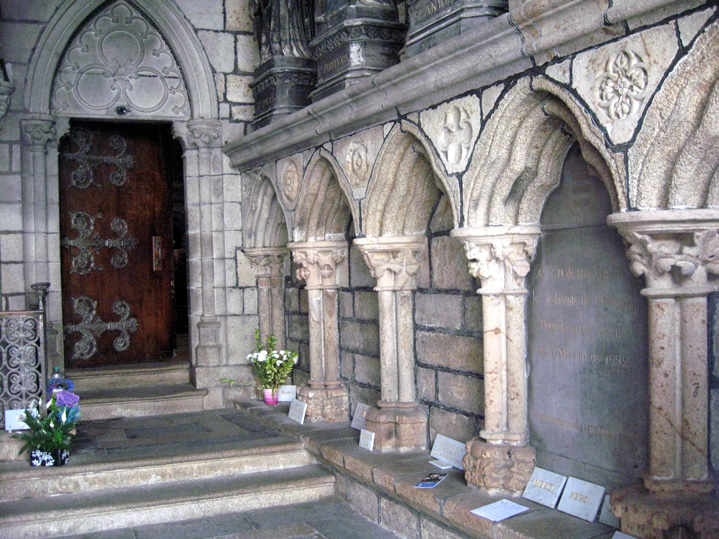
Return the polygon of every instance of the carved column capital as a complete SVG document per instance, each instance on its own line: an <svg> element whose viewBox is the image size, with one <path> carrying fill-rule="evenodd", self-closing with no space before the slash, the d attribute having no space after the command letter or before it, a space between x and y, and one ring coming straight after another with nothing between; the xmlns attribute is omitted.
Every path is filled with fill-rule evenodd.
<svg viewBox="0 0 719 539"><path fill-rule="evenodd" d="M719 275L719 210L665 210L660 211L614 214L609 217L608 223L616 227L625 239L631 272L638 276L645 276L648 289L656 291L673 292L678 294L707 293L716 289Z"/></svg>
<svg viewBox="0 0 719 539"><path fill-rule="evenodd" d="M21 124L24 140L35 149L44 149L48 144L56 141L56 136L55 123L54 119L34 119L25 119L21 120Z"/></svg>
<svg viewBox="0 0 719 539"><path fill-rule="evenodd" d="M256 271L257 277L275 277L283 275L284 260L288 253L288 250L284 248L248 248L243 251Z"/></svg>
<svg viewBox="0 0 719 539"><path fill-rule="evenodd" d="M15 90L15 86L11 82L4 80L0 80L0 118L2 118L6 113L9 107L11 95Z"/></svg>
<svg viewBox="0 0 719 539"><path fill-rule="evenodd" d="M425 236L400 236L396 237L360 238L354 240L356 245L360 248L371 274L377 281L376 291L389 290L411 290L416 288L416 276L420 269L420 256L427 247L427 242Z"/></svg>
<svg viewBox="0 0 719 539"><path fill-rule="evenodd" d="M318 242L295 242L287 245L292 252L294 262L300 266L297 271L297 278L306 282L306 289L320 289L337 288L346 284L348 275L347 268L348 247L346 242L316 241Z"/></svg>
<svg viewBox="0 0 719 539"><path fill-rule="evenodd" d="M524 280L531 268L531 261L535 254L540 231L538 227L530 226L518 226L514 227L490 227L479 229L456 229L450 234L463 243L469 263L469 271L472 276L481 279L484 292L500 292L504 290L524 290Z"/></svg>
<svg viewBox="0 0 719 539"><path fill-rule="evenodd" d="M186 140L189 148L196 148L200 150L206 150L220 146L221 142L221 126L220 122L213 120L192 120L187 122Z"/></svg>

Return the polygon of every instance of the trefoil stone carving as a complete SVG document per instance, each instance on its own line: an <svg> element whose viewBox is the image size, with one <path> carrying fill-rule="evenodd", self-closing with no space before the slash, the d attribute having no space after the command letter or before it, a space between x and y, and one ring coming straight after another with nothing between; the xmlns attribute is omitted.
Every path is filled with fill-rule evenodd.
<svg viewBox="0 0 719 539"><path fill-rule="evenodd" d="M105 322L96 314L97 302L86 296L82 296L73 300L73 309L75 314L79 315L82 319L80 323L67 325L64 330L67 335L74 333L81 333L81 338L73 347L73 360L86 360L97 353L97 341L105 331L119 331L120 333L113 341L113 348L118 352L123 352L129 348L131 341L129 333L135 333L139 326L137 318L130 318L130 308L127 302L117 299L112 306L113 312L121 318L117 322Z"/></svg>
<svg viewBox="0 0 719 539"><path fill-rule="evenodd" d="M457 106L453 106L445 113L438 141L438 149L449 164L456 165L463 161L466 157L470 149L474 133L472 126L469 120L469 114L465 109Z"/></svg>
<svg viewBox="0 0 719 539"><path fill-rule="evenodd" d="M645 63L639 55L629 50L624 50L607 61L604 72L599 75L598 102L611 120L624 120L632 113L635 103L640 102L644 99L648 83L648 75Z"/></svg>
<svg viewBox="0 0 719 539"><path fill-rule="evenodd" d="M67 248L73 247L79 249L79 253L72 259L71 269L70 273L76 273L80 275L86 275L92 271L103 271L102 267L96 266L94 256L104 248L120 250L111 257L111 265L118 270L127 266L128 260L128 251L134 250L138 244L137 239L131 236L127 238L128 228L126 221L118 217L111 222L110 228L118 237L114 239L102 239L98 233L93 234L96 220L102 218L101 213L94 217L85 212L79 211L70 213L71 217L71 228L78 231L78 237L73 239L67 237L62 239L61 243L62 247Z"/></svg>
<svg viewBox="0 0 719 539"><path fill-rule="evenodd" d="M103 163L117 167L109 174L109 180L112 185L119 187L125 184L128 176L127 171L133 169L135 164L134 155L126 154L127 148L127 143L124 138L118 135L113 135L110 140L111 147L116 151L116 155L97 155L91 153L93 142L93 133L83 128L76 128L71 135L71 142L79 148L76 152L67 152L61 153L61 158L78 163L78 167L71 174L71 184L78 189L86 189L91 185L102 187L99 183L95 183L94 169Z"/></svg>

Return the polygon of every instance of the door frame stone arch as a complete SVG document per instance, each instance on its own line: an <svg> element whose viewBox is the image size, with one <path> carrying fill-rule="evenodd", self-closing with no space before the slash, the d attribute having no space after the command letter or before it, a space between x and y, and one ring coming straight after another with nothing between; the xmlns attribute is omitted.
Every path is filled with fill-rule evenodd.
<svg viewBox="0 0 719 539"><path fill-rule="evenodd" d="M189 99L190 120L148 116L142 120L172 122L174 136L183 144L185 193L197 193L188 203L188 236L195 233L200 241L190 241L189 259L197 260L199 269L190 275L190 282L199 283L199 293L192 297L190 335L193 369L221 365L225 360L225 338L223 325L216 313L224 312L224 306L216 303L222 294L216 294L216 288L225 288L224 278L220 283L215 277L213 254L213 231L204 229L212 220L212 206L222 203L222 196L211 191L212 178L222 175L216 163L221 163L221 127L218 117L218 102L209 61L197 36L188 21L173 4L162 2L139 6L131 0L125 2L142 13L163 37L175 56L183 76ZM61 330L61 283L59 266L58 187L58 141L69 129L69 121L71 117L101 119L95 114L66 116L51 114L51 94L58 67L67 47L78 30L89 21L98 8L114 3L103 0L67 0L60 5L40 36L32 57L26 81L25 104L26 113L21 122L23 141L23 220L25 259L24 278L29 295L29 283L44 281L54 285L48 297L48 303L51 349L48 355L53 363L61 364L60 348L53 340ZM48 253L58 253L55 258L48 257Z"/></svg>

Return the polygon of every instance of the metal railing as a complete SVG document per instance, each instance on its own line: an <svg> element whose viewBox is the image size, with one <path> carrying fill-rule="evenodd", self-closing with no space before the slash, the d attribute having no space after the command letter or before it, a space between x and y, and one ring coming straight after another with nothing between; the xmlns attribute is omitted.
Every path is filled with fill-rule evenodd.
<svg viewBox="0 0 719 539"><path fill-rule="evenodd" d="M48 286L45 282L31 287L37 292L39 301L39 310L23 311L0 311L0 429L5 427L5 410L28 408L34 399L45 401L47 380L45 302Z"/></svg>

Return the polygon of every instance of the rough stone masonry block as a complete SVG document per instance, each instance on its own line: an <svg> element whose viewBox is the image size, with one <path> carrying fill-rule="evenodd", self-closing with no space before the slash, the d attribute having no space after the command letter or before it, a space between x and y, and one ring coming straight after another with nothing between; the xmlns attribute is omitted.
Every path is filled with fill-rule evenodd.
<svg viewBox="0 0 719 539"><path fill-rule="evenodd" d="M238 70L243 72L252 73L259 63L258 47L253 35L238 35L236 39L237 63Z"/></svg>
<svg viewBox="0 0 719 539"><path fill-rule="evenodd" d="M346 291L340 291L338 296L339 300L339 313L340 317L346 318L350 318L354 316L353 299L353 293Z"/></svg>
<svg viewBox="0 0 719 539"><path fill-rule="evenodd" d="M340 340L342 348L373 356L379 356L379 334L378 325L371 323L359 323L345 320L340 322Z"/></svg>
<svg viewBox="0 0 719 539"><path fill-rule="evenodd" d="M415 315L416 323L423 326L442 327L452 329L461 329L462 325L462 297L459 295L435 294L425 294L417 293L415 296Z"/></svg>
<svg viewBox="0 0 719 539"><path fill-rule="evenodd" d="M347 486L347 501L352 508L370 520L376 523L379 522L379 500L377 495L372 491L354 481L349 480Z"/></svg>
<svg viewBox="0 0 719 539"><path fill-rule="evenodd" d="M364 320L378 320L379 316L378 311L378 297L375 291L355 291L355 317Z"/></svg>
<svg viewBox="0 0 719 539"><path fill-rule="evenodd" d="M309 322L306 315L291 315L289 318L289 335L290 339L300 341L305 341L309 340Z"/></svg>
<svg viewBox="0 0 719 539"><path fill-rule="evenodd" d="M483 361L482 342L478 338L421 331L417 331L417 359L423 363L476 373L483 373Z"/></svg>
<svg viewBox="0 0 719 539"><path fill-rule="evenodd" d="M226 96L228 101L235 103L241 103L250 104L254 102L254 98L249 85L253 78L252 76L228 75L227 79Z"/></svg>
<svg viewBox="0 0 719 539"><path fill-rule="evenodd" d="M453 413L440 408L432 407L430 411L430 439L434 441L438 433L456 440L464 442L468 441L478 434L479 430L479 426L476 420L461 414Z"/></svg>
<svg viewBox="0 0 719 539"><path fill-rule="evenodd" d="M416 539L419 535L419 518L418 514L401 505L394 502L388 499L383 498L380 502L380 525L391 530L400 537L407 539Z"/></svg>
<svg viewBox="0 0 719 539"><path fill-rule="evenodd" d="M710 431L711 435L710 442L710 458L712 466L714 470L719 470L719 388L716 388L711 391L710 414Z"/></svg>
<svg viewBox="0 0 719 539"><path fill-rule="evenodd" d="M436 371L419 367L417 367L416 372L417 396L419 399L431 402L435 402L436 398Z"/></svg>
<svg viewBox="0 0 719 539"><path fill-rule="evenodd" d="M235 40L233 35L221 32L199 31L198 36L202 43L208 56L210 62L215 71L223 73L230 73L234 71L235 64L234 60Z"/></svg>
<svg viewBox="0 0 719 539"><path fill-rule="evenodd" d="M380 377L380 359L357 354L354 356L355 362L355 378L357 382L379 386L381 382Z"/></svg>
<svg viewBox="0 0 719 539"><path fill-rule="evenodd" d="M446 372L438 372L438 391L440 403L476 414L482 414L484 410L484 393L483 382L479 379Z"/></svg>
<svg viewBox="0 0 719 539"><path fill-rule="evenodd" d="M225 0L226 30L231 31L253 32L253 0Z"/></svg>
<svg viewBox="0 0 719 539"><path fill-rule="evenodd" d="M224 25L224 21L222 0L204 0L201 2L194 0L176 0L177 4L193 25L197 28L217 30L223 29Z"/></svg>
<svg viewBox="0 0 719 539"><path fill-rule="evenodd" d="M474 331L483 332L482 304L482 298L479 296L466 296L464 299L464 329L468 331Z"/></svg>
<svg viewBox="0 0 719 539"><path fill-rule="evenodd" d="M469 272L466 257L462 245L456 240L448 236L432 238L431 247L432 284L434 288L445 289L474 290L473 281Z"/></svg>

